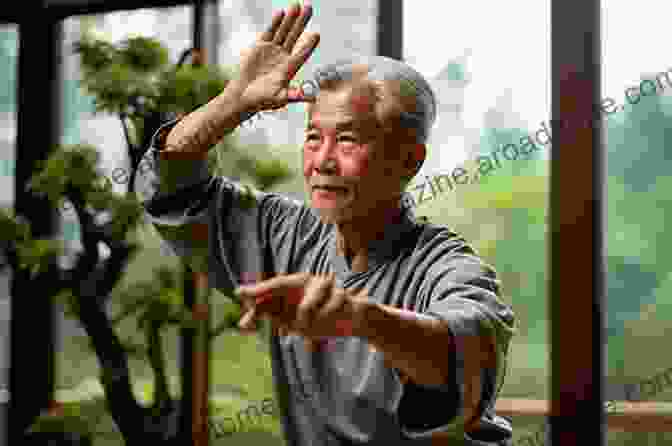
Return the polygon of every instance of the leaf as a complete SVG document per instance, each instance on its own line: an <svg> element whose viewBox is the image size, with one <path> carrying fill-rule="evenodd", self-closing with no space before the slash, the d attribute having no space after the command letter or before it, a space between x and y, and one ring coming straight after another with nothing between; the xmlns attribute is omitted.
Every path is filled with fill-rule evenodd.
<svg viewBox="0 0 672 446"><path fill-rule="evenodd" d="M17 252L19 259L20 268L29 268L32 277L41 271L45 271L50 263L55 260L57 256L63 254L63 249L60 241L56 240L34 239L20 243L17 247Z"/></svg>
<svg viewBox="0 0 672 446"><path fill-rule="evenodd" d="M18 242L27 240L30 236L30 226L24 218L20 216L16 216L13 209L0 208L0 241L5 242Z"/></svg>
<svg viewBox="0 0 672 446"><path fill-rule="evenodd" d="M156 39L140 36L138 37L132 37L122 40L118 54L120 62L127 65L133 69L142 72L154 71L162 67L168 63L168 50L161 45Z"/></svg>

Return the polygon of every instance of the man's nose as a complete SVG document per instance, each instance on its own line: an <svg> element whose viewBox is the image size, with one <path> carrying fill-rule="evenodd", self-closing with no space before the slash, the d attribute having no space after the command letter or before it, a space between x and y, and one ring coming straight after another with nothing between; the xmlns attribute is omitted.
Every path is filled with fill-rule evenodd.
<svg viewBox="0 0 672 446"><path fill-rule="evenodd" d="M327 170L335 170L337 166L335 155L335 144L331 138L325 138L316 156L315 161L315 166L316 170L320 171Z"/></svg>

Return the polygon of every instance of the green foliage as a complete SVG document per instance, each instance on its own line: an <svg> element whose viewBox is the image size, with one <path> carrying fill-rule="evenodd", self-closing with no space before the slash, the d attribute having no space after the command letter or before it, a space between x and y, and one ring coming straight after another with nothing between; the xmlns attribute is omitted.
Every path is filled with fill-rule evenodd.
<svg viewBox="0 0 672 446"><path fill-rule="evenodd" d="M63 252L59 242L42 239L35 239L23 244L18 245L19 267L23 269L29 267L31 278L35 278L38 273L45 272L50 262Z"/></svg>
<svg viewBox="0 0 672 446"><path fill-rule="evenodd" d="M244 150L236 146L230 147L226 150L218 149L211 150L208 155L209 171L215 175L228 177L238 181L249 180L257 189L265 191L291 179L295 176L295 171L270 150L264 146L248 145Z"/></svg>
<svg viewBox="0 0 672 446"><path fill-rule="evenodd" d="M116 46L103 41L85 37L73 47L81 57L82 71L82 86L93 99L95 112L105 111L129 118L130 125L128 137L129 148L146 140L147 133L156 130L145 125L155 125L158 112L188 113L210 101L225 88L228 78L224 71L210 66L184 66L179 68L168 65L168 51L156 40L145 38L130 38ZM46 161L41 163L26 188L48 199L56 208L61 208L68 196L82 202L86 210L104 214L109 224L95 223L114 240L124 240L134 233L141 220L143 209L134 194L123 196L113 193L111 181L97 168L100 161L98 150L87 143L56 147ZM151 278L122 287L114 288L110 296L119 308L119 313L110 318L113 327L130 317L135 317L136 333L148 334L149 324L160 329L172 326L195 328L197 324L189 310L184 307L181 270L162 267L155 269ZM59 241L32 239L29 224L10 210L0 209L0 241L4 248L16 248L21 267L30 268L34 277L63 252ZM251 178L257 188L264 190L291 177L294 173L275 157L252 157L241 151L233 150L229 141L223 141L208 157L210 171L217 175L230 168ZM39 418L32 430L76 431L88 434L95 422L82 415L83 406L80 401ZM219 324L210 334L210 340L230 328L235 328L241 315L241 306L231 297L227 297L225 305L220 305ZM148 343L129 335L121 337L122 345L129 357L147 362ZM65 288L53 298L63 306L66 317L79 318L79 302L72 289ZM93 352L93 342L87 337L72 339L85 351ZM250 205L256 200L248 185L246 203ZM228 151L234 163L222 163L222 155Z"/></svg>
<svg viewBox="0 0 672 446"><path fill-rule="evenodd" d="M669 101L665 101L661 91L657 95L643 96L637 104L628 105L622 113L622 119L610 121L607 133L607 163L609 175L619 177L629 189L642 192L648 191L655 183L658 177L669 175L667 165L672 159L670 152L666 147L672 139L672 127L670 123L670 114L672 110Z"/></svg>
<svg viewBox="0 0 672 446"><path fill-rule="evenodd" d="M114 293L114 298L122 304L122 314L114 319L116 324L120 323L123 319L136 312L140 312L137 318L138 329L145 330L148 323L159 323L159 328L165 325L177 324L181 326L194 327L194 321L191 314L184 305L181 284L181 277L179 271L165 267L159 267L154 270L153 277L145 281L131 285ZM124 345L129 353L144 355L147 347L136 344L129 339ZM126 311L134 308L133 312Z"/></svg>
<svg viewBox="0 0 672 446"><path fill-rule="evenodd" d="M268 159L245 157L241 162L245 165L241 168L254 172L255 181L259 189L265 190L278 183L288 180L292 175L292 171L287 167L285 163L277 159Z"/></svg>
<svg viewBox="0 0 672 446"><path fill-rule="evenodd" d="M39 415L36 420L27 430L27 432L76 432L88 437L94 433L92 428L103 414L98 411L93 413L85 409L91 405L83 405L78 402L71 402L69 403L57 403L55 407Z"/></svg>
<svg viewBox="0 0 672 446"><path fill-rule="evenodd" d="M224 89L230 75L219 68L206 65L198 66L186 65L177 69L169 64L168 51L155 39L143 37L135 37L126 39L116 46L104 41L85 36L74 45L74 51L80 55L83 76L82 83L87 92L95 97L94 104L97 112L102 111L132 115L136 126L141 127L143 121L136 119L157 112L190 112L209 101Z"/></svg>
<svg viewBox="0 0 672 446"><path fill-rule="evenodd" d="M26 242L30 237L30 224L20 215L16 216L12 208L0 208L0 242L5 246L11 242Z"/></svg>
<svg viewBox="0 0 672 446"><path fill-rule="evenodd" d="M93 96L95 111L127 115L132 125L129 129L129 144L146 140L146 133L156 129L145 129L145 119L155 113L189 113L210 101L224 90L234 71L204 64L199 66L185 65L178 68L168 64L168 51L155 39L140 37L126 39L116 46L108 42L85 36L74 45L75 52L81 55L82 85L88 93ZM235 172L241 172L250 177L258 188L265 190L290 178L294 173L285 163L267 153L261 156L251 156L241 150L236 150L226 138L208 153L209 171L217 175L228 175L231 169L223 163L223 152L232 151L234 156L229 158Z"/></svg>
<svg viewBox="0 0 672 446"><path fill-rule="evenodd" d="M607 180L605 211L606 285L607 371L610 378L640 373L643 378L668 365L656 360L656 355L641 354L643 344L647 351L657 351L651 345L654 338L661 338L659 349L664 349L664 338L671 315L668 294L671 237L665 223L672 218L672 202L668 197L672 179L665 169L671 159L665 142L672 140L672 129L669 118L672 113L672 104L661 95L642 97L640 103L626 107L626 111L606 122ZM548 260L549 163L541 156L548 147L541 147L538 159L507 161L476 185L466 185L450 196L443 197L420 209L439 223L445 223L467 238L484 258L496 268L501 279L504 300L512 303L517 319L518 338L513 341L526 351L520 355L525 364L514 364L517 374L508 379L519 380L520 394L531 387L520 376L540 375L542 371L526 372L526 368L547 368L549 313L547 308L549 271ZM482 152L486 154L530 132L508 129L486 129L482 141ZM576 246L578 256L582 247Z"/></svg>
<svg viewBox="0 0 672 446"><path fill-rule="evenodd" d="M481 177L480 184L487 184L492 177L503 178L519 175L540 175L548 162L540 162L543 158L543 152L548 148L537 144L531 132L526 129L514 128L484 130L481 136L479 151L480 155L488 159L492 164L493 170ZM534 147L528 145L527 139L531 136ZM507 150L503 154L505 146ZM515 149L510 146L515 145Z"/></svg>
<svg viewBox="0 0 672 446"><path fill-rule="evenodd" d="M44 239L35 239L31 238L31 233L30 226L22 216L15 216L12 209L0 209L0 244L5 249L14 248L18 257L19 263L19 267L23 269L30 269L30 274L33 278L38 274L46 270L50 262L64 251L59 241Z"/></svg>
<svg viewBox="0 0 672 446"><path fill-rule="evenodd" d="M152 100L156 99L159 94L155 79L158 71L169 69L168 51L154 39L142 37L135 37L123 40L118 48L108 42L85 36L73 45L74 52L80 55L82 71L82 85L88 93L94 97L95 112L105 111L115 113L124 113L131 114L136 111L134 107L136 100L129 100L133 98L146 98L151 110Z"/></svg>
<svg viewBox="0 0 672 446"><path fill-rule="evenodd" d="M168 70L161 73L157 83L158 96L149 100L155 100L157 109L163 111L176 111L188 113L205 104L224 90L227 83L225 75L218 69L207 65L199 66L188 65L176 70Z"/></svg>
<svg viewBox="0 0 672 446"><path fill-rule="evenodd" d="M42 166L42 170L32 177L28 187L36 193L45 196L60 209L63 205L66 191L73 190L82 196L85 202L96 211L109 211L111 220L111 229L113 238L122 239L128 231L134 228L140 220L142 215L142 207L134 196L120 196L112 191L112 185L109 179L96 169L99 157L98 153L94 147L86 145L75 145L53 152Z"/></svg>

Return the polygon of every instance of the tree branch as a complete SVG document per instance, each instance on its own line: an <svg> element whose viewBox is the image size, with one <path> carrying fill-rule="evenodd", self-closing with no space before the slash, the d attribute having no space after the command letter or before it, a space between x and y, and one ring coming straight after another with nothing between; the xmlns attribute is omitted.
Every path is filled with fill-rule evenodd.
<svg viewBox="0 0 672 446"><path fill-rule="evenodd" d="M138 434L137 429L142 427L143 408L138 403L133 395L126 354L106 315L104 309L99 306L96 299L76 293L79 305L79 312L78 316L81 323L91 340L102 370L101 380L106 394L107 406L115 422L126 439Z"/></svg>
<svg viewBox="0 0 672 446"><path fill-rule="evenodd" d="M82 243L84 250L84 254L78 259L76 267L76 276L85 277L92 273L98 263L100 258L97 244L99 240L96 233L97 226L94 221L92 216L85 208L85 201L83 195L80 191L69 185L66 189L65 195L72 203L80 222Z"/></svg>
<svg viewBox="0 0 672 446"><path fill-rule="evenodd" d="M135 247L107 237L104 230L95 223L92 215L84 207L85 202L81 191L69 186L66 190L66 195L73 204L82 227L82 241L85 252L78 260L75 268L69 274L73 284L73 294L77 299L79 308L78 319L91 339L102 370L101 378L107 397L107 404L114 420L125 438L133 438L139 428L143 430L144 410L135 399L132 390L128 368L126 353L114 331L106 313L103 303L121 277L122 271ZM100 262L98 247L98 241L106 241L111 251L111 255L106 261Z"/></svg>

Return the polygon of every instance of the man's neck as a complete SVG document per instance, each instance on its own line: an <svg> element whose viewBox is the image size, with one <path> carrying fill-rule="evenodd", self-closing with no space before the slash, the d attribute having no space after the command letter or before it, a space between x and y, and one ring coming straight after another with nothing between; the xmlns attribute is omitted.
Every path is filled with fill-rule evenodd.
<svg viewBox="0 0 672 446"><path fill-rule="evenodd" d="M368 215L364 218L336 224L337 242L337 252L344 257L348 265L353 272L365 272L368 268L368 263L369 247L372 241L381 239L384 235L387 226L398 222L401 215L401 209L397 207L388 209L377 216Z"/></svg>

